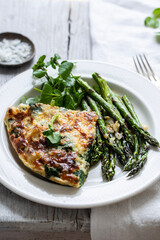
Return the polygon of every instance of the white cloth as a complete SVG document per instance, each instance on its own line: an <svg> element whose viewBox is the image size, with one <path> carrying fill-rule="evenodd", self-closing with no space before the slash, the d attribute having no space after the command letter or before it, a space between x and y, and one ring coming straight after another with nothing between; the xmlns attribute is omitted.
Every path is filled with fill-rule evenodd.
<svg viewBox="0 0 160 240"><path fill-rule="evenodd" d="M149 28L144 26L144 20L147 16L151 16L153 9L160 6L160 0L153 0L149 1L145 0L90 0L90 20L92 45L92 56L93 60L97 60L104 61L117 65L119 65L125 68L135 70L134 65L132 57L140 53L145 53L154 67L155 71L157 71L160 75L160 37L159 42L155 36L155 32L160 30Z"/></svg>
<svg viewBox="0 0 160 240"><path fill-rule="evenodd" d="M132 57L139 53L145 53L147 56L154 70L160 77L160 43L157 42L155 35L155 31L160 31L145 27L144 22L145 17L151 16L153 9L160 7L160 0L154 0L150 1L144 0L90 0L90 18L93 60L105 61L128 69L135 70L135 68ZM91 236L92 240L152 240L160 240L160 181L147 190L137 196L119 203L99 208L92 209L91 214Z"/></svg>

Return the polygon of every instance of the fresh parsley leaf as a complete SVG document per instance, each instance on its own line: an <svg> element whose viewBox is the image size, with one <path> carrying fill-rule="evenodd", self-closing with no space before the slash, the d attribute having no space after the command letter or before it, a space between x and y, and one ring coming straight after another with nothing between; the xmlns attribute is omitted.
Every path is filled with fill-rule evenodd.
<svg viewBox="0 0 160 240"><path fill-rule="evenodd" d="M43 131L43 135L46 136L47 139L50 145L51 144L53 146L58 146L61 140L61 137L60 132L56 131L55 133L55 130L53 128L53 126L52 126L54 122L58 117L58 115L57 115L53 116L53 117L51 121L51 124L49 124L49 128L47 130Z"/></svg>
<svg viewBox="0 0 160 240"><path fill-rule="evenodd" d="M35 65L34 64L33 71L33 75L38 78L44 77L45 76L48 81L46 83L42 84L41 89L33 88L36 90L40 92L41 93L40 98L41 99L32 99L28 100L29 103L33 101L33 102L37 102L38 101L47 104L51 104L51 106L67 107L65 108L70 109L71 109L75 110L78 105L79 105L84 94L82 90L77 83L76 80L79 76L73 76L72 73L71 73L75 65L72 62L64 61L59 64L58 59L59 61L60 57L58 54L55 54L53 58L52 56L49 61L45 63L45 60L46 56L44 55L40 57ZM58 66L59 66L58 71L58 75L55 79L54 77L48 75L47 70L47 66L52 66L53 70L54 69Z"/></svg>
<svg viewBox="0 0 160 240"><path fill-rule="evenodd" d="M55 54L53 55L55 56L50 58L50 63L53 69L56 69L56 66L59 65L58 61L60 58L61 57L57 54Z"/></svg>
<svg viewBox="0 0 160 240"><path fill-rule="evenodd" d="M46 70L39 69L34 71L33 72L33 76L39 78L41 78L45 76L46 74Z"/></svg>
<svg viewBox="0 0 160 240"><path fill-rule="evenodd" d="M41 64L39 63L44 63L44 61L46 57L46 55L42 55L38 60L39 61L37 63Z"/></svg>
<svg viewBox="0 0 160 240"><path fill-rule="evenodd" d="M160 8L155 8L157 9L154 9L152 13L154 16L154 18L160 18Z"/></svg>
<svg viewBox="0 0 160 240"><path fill-rule="evenodd" d="M53 98L50 104L52 105L50 106L56 106L63 107L63 97L57 97Z"/></svg>
<svg viewBox="0 0 160 240"><path fill-rule="evenodd" d="M28 105L31 104L40 102L40 96L35 96L37 97L29 98L27 99L25 103Z"/></svg>
<svg viewBox="0 0 160 240"><path fill-rule="evenodd" d="M60 57L58 54L54 54L54 57L51 57L49 62L47 62L46 61L45 66L48 67L51 65L53 69L56 69L56 66L59 66L59 62L57 61L61 58Z"/></svg>
<svg viewBox="0 0 160 240"><path fill-rule="evenodd" d="M68 96L67 94L64 98L64 106L65 108L75 110L75 109L76 104L73 98L69 93Z"/></svg>
<svg viewBox="0 0 160 240"><path fill-rule="evenodd" d="M63 97L54 97L56 98L52 99L52 106L64 107L63 106Z"/></svg>
<svg viewBox="0 0 160 240"><path fill-rule="evenodd" d="M45 135L46 137L49 141L49 143L53 146L58 146L61 140L61 137L60 132L55 132L52 130L49 129L43 132L44 137Z"/></svg>
<svg viewBox="0 0 160 240"><path fill-rule="evenodd" d="M60 90L56 89L53 90L54 96L55 94L58 98L58 96L62 96L62 92Z"/></svg>
<svg viewBox="0 0 160 240"><path fill-rule="evenodd" d="M75 102L76 102L76 107L80 104L82 99L84 95L84 92L81 87L78 87L80 86L76 83L74 88L72 94L73 97Z"/></svg>
<svg viewBox="0 0 160 240"><path fill-rule="evenodd" d="M54 89L53 92L53 97L51 103L52 106L57 106L62 107L63 105L63 95L61 91L57 89Z"/></svg>
<svg viewBox="0 0 160 240"><path fill-rule="evenodd" d="M46 62L45 65L46 68L50 66L51 65L50 61L48 62Z"/></svg>
<svg viewBox="0 0 160 240"><path fill-rule="evenodd" d="M75 84L75 79L73 77L69 76L65 81L65 83L64 83L67 88L70 88L74 86Z"/></svg>
<svg viewBox="0 0 160 240"><path fill-rule="evenodd" d="M159 27L159 23L157 19L156 18L148 17L147 17L144 22L145 26L153 28L158 28Z"/></svg>
<svg viewBox="0 0 160 240"><path fill-rule="evenodd" d="M50 103L52 99L53 93L53 89L51 85L47 82L45 83L44 83L40 98L40 102L44 103L45 104L50 104Z"/></svg>
<svg viewBox="0 0 160 240"><path fill-rule="evenodd" d="M43 68L45 65L44 61L46 57L46 55L42 55L38 60L36 64L35 64L32 68L34 72L35 70Z"/></svg>
<svg viewBox="0 0 160 240"><path fill-rule="evenodd" d="M80 104L82 99L84 96L84 92L77 92L71 95L73 96L75 103L76 101L76 107Z"/></svg>
<svg viewBox="0 0 160 240"><path fill-rule="evenodd" d="M51 76L49 76L49 82L53 85L54 85L56 80Z"/></svg>
<svg viewBox="0 0 160 240"><path fill-rule="evenodd" d="M61 75L63 79L67 79L71 73L72 70L74 65L73 64L73 63L66 61L64 61L64 63L63 61L59 67L59 70L58 71L60 75Z"/></svg>
<svg viewBox="0 0 160 240"><path fill-rule="evenodd" d="M58 78L57 89L62 93L63 93L65 89L65 80L64 80L60 77Z"/></svg>
<svg viewBox="0 0 160 240"><path fill-rule="evenodd" d="M49 127L50 128L45 131L43 131L43 134L47 139L49 143L50 144L55 147L58 146L61 140L61 137L60 132L56 131L58 132L56 132L52 129Z"/></svg>

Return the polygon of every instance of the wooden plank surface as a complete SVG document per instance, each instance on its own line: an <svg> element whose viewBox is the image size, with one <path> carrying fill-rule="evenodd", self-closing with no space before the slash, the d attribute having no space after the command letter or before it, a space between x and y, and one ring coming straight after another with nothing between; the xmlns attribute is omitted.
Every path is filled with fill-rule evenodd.
<svg viewBox="0 0 160 240"><path fill-rule="evenodd" d="M72 240L70 239L77 240L90 240L89 234L87 233L83 233L79 231L75 232L77 233L72 232L68 233L69 232L62 233L64 232L59 233L51 232L53 233L46 232L48 233L44 232L43 231L40 235L38 232L23 232L23 236L21 232L4 232L0 233L0 239L7 240L42 240Z"/></svg>
<svg viewBox="0 0 160 240"><path fill-rule="evenodd" d="M89 24L89 3L86 1L72 1L71 4L71 9L69 17L70 23L69 33L69 37L70 43L69 41L68 58L71 59L91 59L91 44Z"/></svg>
<svg viewBox="0 0 160 240"><path fill-rule="evenodd" d="M91 45L89 27L89 21L88 17L89 3L85 1L55 0L0 0L0 32L4 32L8 31L13 32L18 32L27 36L33 41L36 47L36 56L34 60L22 67L12 68L0 67L0 85L8 81L16 75L30 68L40 55L46 54L48 58L56 52L60 54L63 59L69 58L72 59L91 59ZM25 239L40 239L44 238L43 234L39 235L39 238L33 233L39 231L46 232L45 239L59 239L68 239L72 237L73 239L90 239L89 231L90 229L90 209L80 210L54 208L34 203L19 196L13 193L1 185L0 186L0 239L21 239L22 237ZM63 234L56 235L56 232L68 232L68 235L61 235ZM73 238L73 232L77 232L76 233Z"/></svg>

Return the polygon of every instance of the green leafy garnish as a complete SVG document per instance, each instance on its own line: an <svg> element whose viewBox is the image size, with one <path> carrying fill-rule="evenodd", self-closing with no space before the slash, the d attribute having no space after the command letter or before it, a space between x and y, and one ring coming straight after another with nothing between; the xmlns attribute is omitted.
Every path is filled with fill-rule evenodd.
<svg viewBox="0 0 160 240"><path fill-rule="evenodd" d="M45 169L46 177L49 178L52 176L59 177L60 177L59 171L56 169L52 167L48 167L46 164L44 167Z"/></svg>
<svg viewBox="0 0 160 240"><path fill-rule="evenodd" d="M56 132L52 129L50 128L45 131L43 131L43 134L47 139L51 145L55 147L58 146L61 140L61 137L60 132Z"/></svg>
<svg viewBox="0 0 160 240"><path fill-rule="evenodd" d="M37 88L33 89L41 93L38 99L31 99L30 98L29 103L33 100L33 103L38 101L45 104L50 104L51 106L55 106L64 107L68 109L72 109L74 110L79 106L84 95L84 91L82 91L81 87L77 84L76 80L79 76L74 76L72 75L72 71L74 67L74 65L72 62L64 61L60 63L58 61L61 57L57 54L55 54L54 57L50 57L50 61L46 62L45 63L46 56L44 55L39 58L37 62L33 67L33 76L40 78L45 77L47 81L41 87L41 89ZM58 68L58 76L54 78L53 76L48 75L47 69L50 65L55 70L57 66Z"/></svg>
<svg viewBox="0 0 160 240"><path fill-rule="evenodd" d="M46 57L46 55L42 55L38 60L36 64L32 67L33 71L33 74L36 70L40 69L43 69L45 65L44 61Z"/></svg>
<svg viewBox="0 0 160 240"><path fill-rule="evenodd" d="M37 78L47 77L46 78L49 82L51 81L52 83L53 78L50 77L47 72L47 68L51 65L53 69L56 69L56 66L59 66L58 59L60 59L60 56L57 54L55 54L54 57L51 57L49 62L43 62L45 61L46 55L42 55L38 60L36 64L32 67L33 71L33 76Z"/></svg>
<svg viewBox="0 0 160 240"><path fill-rule="evenodd" d="M40 98L40 102L44 103L45 104L50 104L51 100L52 100L53 90L52 86L47 82L43 85L43 87L42 92Z"/></svg>
<svg viewBox="0 0 160 240"><path fill-rule="evenodd" d="M55 79L51 76L49 76L49 83L53 86L55 83Z"/></svg>
<svg viewBox="0 0 160 240"><path fill-rule="evenodd" d="M160 18L160 8L155 8L157 9L154 9L152 13L154 15L151 17L147 17L144 22L145 26L153 28L158 28L159 27L159 23L158 18Z"/></svg>
<svg viewBox="0 0 160 240"><path fill-rule="evenodd" d="M159 23L157 19L156 18L148 17L147 17L144 22L145 26L153 28L158 28L159 27Z"/></svg>
<svg viewBox="0 0 160 240"><path fill-rule="evenodd" d="M64 81L65 87L69 88L74 86L75 84L75 78L70 76Z"/></svg>
<svg viewBox="0 0 160 240"><path fill-rule="evenodd" d="M55 89L53 91L54 97L52 98L51 105L53 106L57 106L62 107L63 105L63 92L59 91L61 90Z"/></svg>
<svg viewBox="0 0 160 240"><path fill-rule="evenodd" d="M29 98L24 102L29 105L30 104L32 104L40 102L40 96L35 96L37 97Z"/></svg>
<svg viewBox="0 0 160 240"><path fill-rule="evenodd" d="M34 76L38 78L41 78L45 76L46 74L46 70L38 69L39 70L35 70L33 73L33 77Z"/></svg>
<svg viewBox="0 0 160 240"><path fill-rule="evenodd" d="M60 58L61 57L57 54L55 54L53 58L52 56L50 59L50 63L53 69L56 69L56 66L59 65L58 61Z"/></svg>
<svg viewBox="0 0 160 240"><path fill-rule="evenodd" d="M53 127L53 123L58 117L58 115L56 115L52 118L51 123L50 125L49 123L49 128L47 130L43 131L43 135L47 138L49 144L55 147L58 146L61 140L61 137L60 132L54 130Z"/></svg>
<svg viewBox="0 0 160 240"><path fill-rule="evenodd" d="M160 18L160 8L157 8L153 10L152 14L153 14L155 18Z"/></svg>
<svg viewBox="0 0 160 240"><path fill-rule="evenodd" d="M70 94L69 89L66 89L64 100L64 107L70 109L75 109L76 105L76 101L75 103L73 96Z"/></svg>
<svg viewBox="0 0 160 240"><path fill-rule="evenodd" d="M59 67L59 70L58 71L60 75L61 75L63 79L67 79L69 76L73 68L74 64L72 62L64 61L63 61Z"/></svg>

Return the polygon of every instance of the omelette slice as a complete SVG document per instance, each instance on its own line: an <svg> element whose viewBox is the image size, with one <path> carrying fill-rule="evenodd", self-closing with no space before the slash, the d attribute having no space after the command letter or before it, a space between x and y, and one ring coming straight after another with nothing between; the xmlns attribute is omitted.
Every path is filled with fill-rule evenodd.
<svg viewBox="0 0 160 240"><path fill-rule="evenodd" d="M10 141L22 162L34 172L52 181L63 185L67 185L79 188L84 182L88 174L89 164L87 160L91 146L94 144L96 135L96 127L97 115L93 112L68 110L63 108L40 103L27 105L21 104L17 107L8 107L4 121L8 131Z"/></svg>

